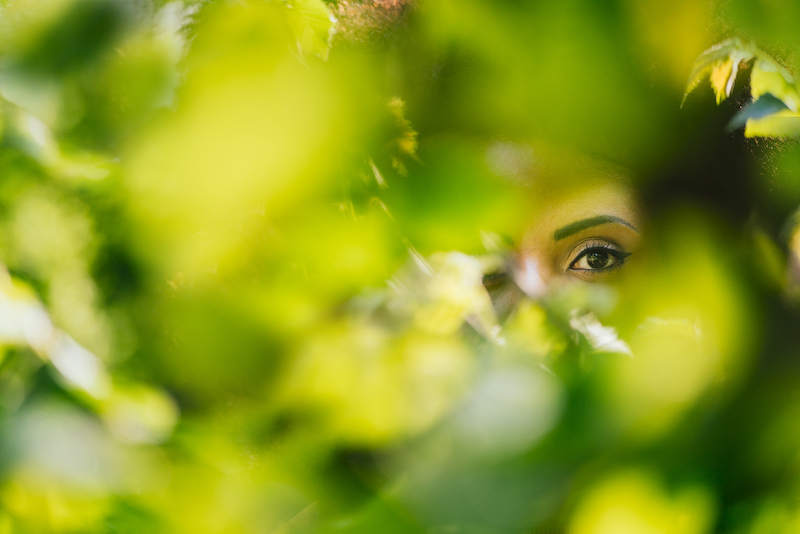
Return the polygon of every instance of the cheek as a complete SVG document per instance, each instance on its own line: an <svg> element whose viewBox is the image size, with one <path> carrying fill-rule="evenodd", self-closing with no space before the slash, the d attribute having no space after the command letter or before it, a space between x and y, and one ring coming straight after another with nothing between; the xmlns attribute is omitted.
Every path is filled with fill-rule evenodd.
<svg viewBox="0 0 800 534"><path fill-rule="evenodd" d="M598 273L575 271L569 270L565 276L570 280L591 283L601 282L605 283L614 281L618 276L617 272Z"/></svg>

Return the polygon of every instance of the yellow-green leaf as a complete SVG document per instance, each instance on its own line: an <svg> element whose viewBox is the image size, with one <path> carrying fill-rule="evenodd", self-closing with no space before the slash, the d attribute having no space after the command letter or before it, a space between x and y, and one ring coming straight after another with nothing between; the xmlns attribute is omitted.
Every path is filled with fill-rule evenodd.
<svg viewBox="0 0 800 534"><path fill-rule="evenodd" d="M729 39L718 44L707 50L696 59L685 91L684 98L707 76L711 76L711 83L717 97L717 103L721 102L725 97L729 95L737 72L739 63L753 57L754 51L752 47L744 44L738 39Z"/></svg>
<svg viewBox="0 0 800 534"><path fill-rule="evenodd" d="M794 80L791 74L785 69L767 57L761 56L757 59L751 74L751 92L754 99L758 99L762 95L768 93L783 101L790 110L797 112L800 104L800 97L794 84Z"/></svg>
<svg viewBox="0 0 800 534"><path fill-rule="evenodd" d="M710 77L710 81L715 93L717 104L721 103L726 98L727 94L726 88L731 77L733 66L733 59L730 58L725 61L716 63L713 68Z"/></svg>
<svg viewBox="0 0 800 534"><path fill-rule="evenodd" d="M330 45L330 39L334 32L336 20L329 11L325 3L321 0L292 0L287 6L287 19L297 40L298 46L303 53L311 53L324 60L327 59Z"/></svg>
<svg viewBox="0 0 800 534"><path fill-rule="evenodd" d="M745 137L783 137L800 135L800 113L794 112L790 110L785 110L762 118L754 119L749 119L746 124L745 133Z"/></svg>

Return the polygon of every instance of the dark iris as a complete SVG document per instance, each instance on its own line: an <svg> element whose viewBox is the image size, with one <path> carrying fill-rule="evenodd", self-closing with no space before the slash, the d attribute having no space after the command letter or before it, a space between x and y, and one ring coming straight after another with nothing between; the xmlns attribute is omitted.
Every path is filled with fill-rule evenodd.
<svg viewBox="0 0 800 534"><path fill-rule="evenodd" d="M610 260L609 253L604 251L593 251L586 255L587 260L587 264L593 269L600 269L605 268L608 264Z"/></svg>

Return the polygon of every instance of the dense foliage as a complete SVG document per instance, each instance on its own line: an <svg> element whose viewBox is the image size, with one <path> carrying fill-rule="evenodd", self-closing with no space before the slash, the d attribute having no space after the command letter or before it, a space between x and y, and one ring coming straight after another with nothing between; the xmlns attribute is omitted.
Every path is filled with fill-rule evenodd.
<svg viewBox="0 0 800 534"><path fill-rule="evenodd" d="M0 490L0 532L290 533L305 532L623 533L796 532L800 530L799 267L793 212L800 206L800 148L789 139L798 129L797 34L800 12L792 1L533 2L473 0L280 1L6 0L0 3ZM578 152L628 168L648 218L641 259L619 286L577 283L540 296L522 293L511 309L494 307L484 276L507 272L532 213L543 206L520 178L555 153L562 187L582 186L565 162Z"/></svg>

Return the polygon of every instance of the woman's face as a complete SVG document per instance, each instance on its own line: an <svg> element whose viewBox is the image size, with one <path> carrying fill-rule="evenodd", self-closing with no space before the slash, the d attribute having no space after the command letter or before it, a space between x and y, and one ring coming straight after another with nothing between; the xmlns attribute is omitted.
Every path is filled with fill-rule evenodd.
<svg viewBox="0 0 800 534"><path fill-rule="evenodd" d="M573 281L590 282L612 282L626 269L626 265L636 250L639 240L640 216L633 193L622 180L609 173L601 173L571 181L571 186L540 188L535 196L536 212L525 233L518 252L516 282L530 297L542 296L549 288Z"/></svg>

